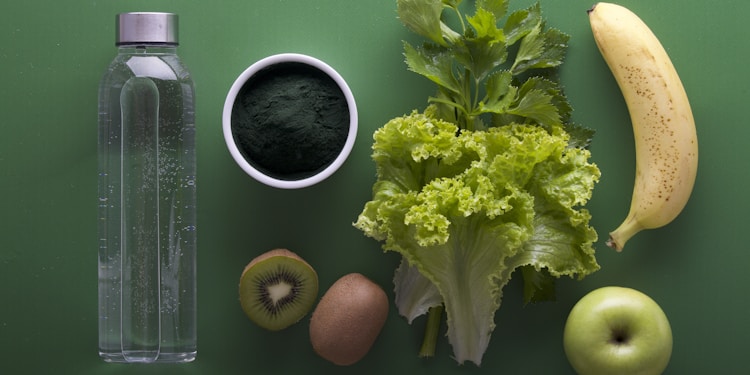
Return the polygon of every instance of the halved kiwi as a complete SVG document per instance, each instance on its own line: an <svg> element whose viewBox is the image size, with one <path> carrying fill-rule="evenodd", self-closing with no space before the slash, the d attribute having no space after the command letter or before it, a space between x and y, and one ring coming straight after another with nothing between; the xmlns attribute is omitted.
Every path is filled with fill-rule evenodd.
<svg viewBox="0 0 750 375"><path fill-rule="evenodd" d="M240 278L239 293L241 306L246 315L254 322L260 326L272 331L277 331L285 328L297 322L311 311L318 294L318 277L314 269L304 260L292 251L285 249L274 249L258 256L246 266Z"/></svg>

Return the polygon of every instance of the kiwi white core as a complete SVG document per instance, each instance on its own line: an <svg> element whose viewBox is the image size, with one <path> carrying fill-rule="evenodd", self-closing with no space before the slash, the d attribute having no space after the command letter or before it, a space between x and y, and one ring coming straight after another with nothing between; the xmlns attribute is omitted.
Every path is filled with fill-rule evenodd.
<svg viewBox="0 0 750 375"><path fill-rule="evenodd" d="M280 282L275 284L267 286L269 297L274 305L278 305L281 300L288 296L292 293L292 285L284 282Z"/></svg>

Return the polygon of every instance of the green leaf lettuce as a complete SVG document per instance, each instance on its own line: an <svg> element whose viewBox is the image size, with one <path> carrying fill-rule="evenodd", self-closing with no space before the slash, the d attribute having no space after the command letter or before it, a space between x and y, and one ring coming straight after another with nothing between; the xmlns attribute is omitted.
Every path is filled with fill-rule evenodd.
<svg viewBox="0 0 750 375"><path fill-rule="evenodd" d="M373 199L366 204L354 225L370 237L383 241L383 250L399 252L405 261L396 273L396 303L400 313L410 321L433 306L444 304L447 317L448 337L453 347L455 358L460 364L467 360L480 364L495 325L494 316L501 303L502 291L516 268L525 267L557 277L566 276L582 278L598 269L592 245L598 236L589 225L590 213L582 207L590 198L600 173L596 166L588 162L589 150L569 146L569 135L558 126L550 129L530 124L512 124L480 131L459 130L455 124L436 118L433 105L424 111L393 119L375 132L373 150L378 178L373 187Z"/></svg>

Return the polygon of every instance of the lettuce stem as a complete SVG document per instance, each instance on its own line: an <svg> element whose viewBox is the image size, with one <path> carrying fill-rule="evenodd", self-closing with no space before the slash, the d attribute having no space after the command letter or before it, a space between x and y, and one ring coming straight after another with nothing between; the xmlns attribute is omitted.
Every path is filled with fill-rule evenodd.
<svg viewBox="0 0 750 375"><path fill-rule="evenodd" d="M427 319L425 331L422 344L419 353L419 357L424 358L432 357L435 355L437 340L439 333L442 317L442 313L444 309L443 305L438 305L429 309Z"/></svg>

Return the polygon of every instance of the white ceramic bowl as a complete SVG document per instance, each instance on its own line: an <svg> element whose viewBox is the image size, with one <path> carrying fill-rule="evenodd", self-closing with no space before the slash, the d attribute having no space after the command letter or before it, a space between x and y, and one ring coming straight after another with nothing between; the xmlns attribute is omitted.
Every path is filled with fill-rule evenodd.
<svg viewBox="0 0 750 375"><path fill-rule="evenodd" d="M342 165L349 155L355 141L358 125L358 120L356 104L352 92L343 78L331 67L320 60L306 55L293 53L286 53L266 57L253 64L240 74L231 87L227 95L223 110L222 120L224 137L229 151L237 164L249 175L258 181L269 186L286 189L292 189L301 188L313 185L324 180L333 174ZM344 96L349 111L349 125L347 138L336 158L328 165L313 175L300 177L299 179L282 178L265 173L246 158L237 143L232 125L232 114L236 100L243 87L254 75L260 71L273 66L288 63L302 63L321 71L327 75L337 84Z"/></svg>

